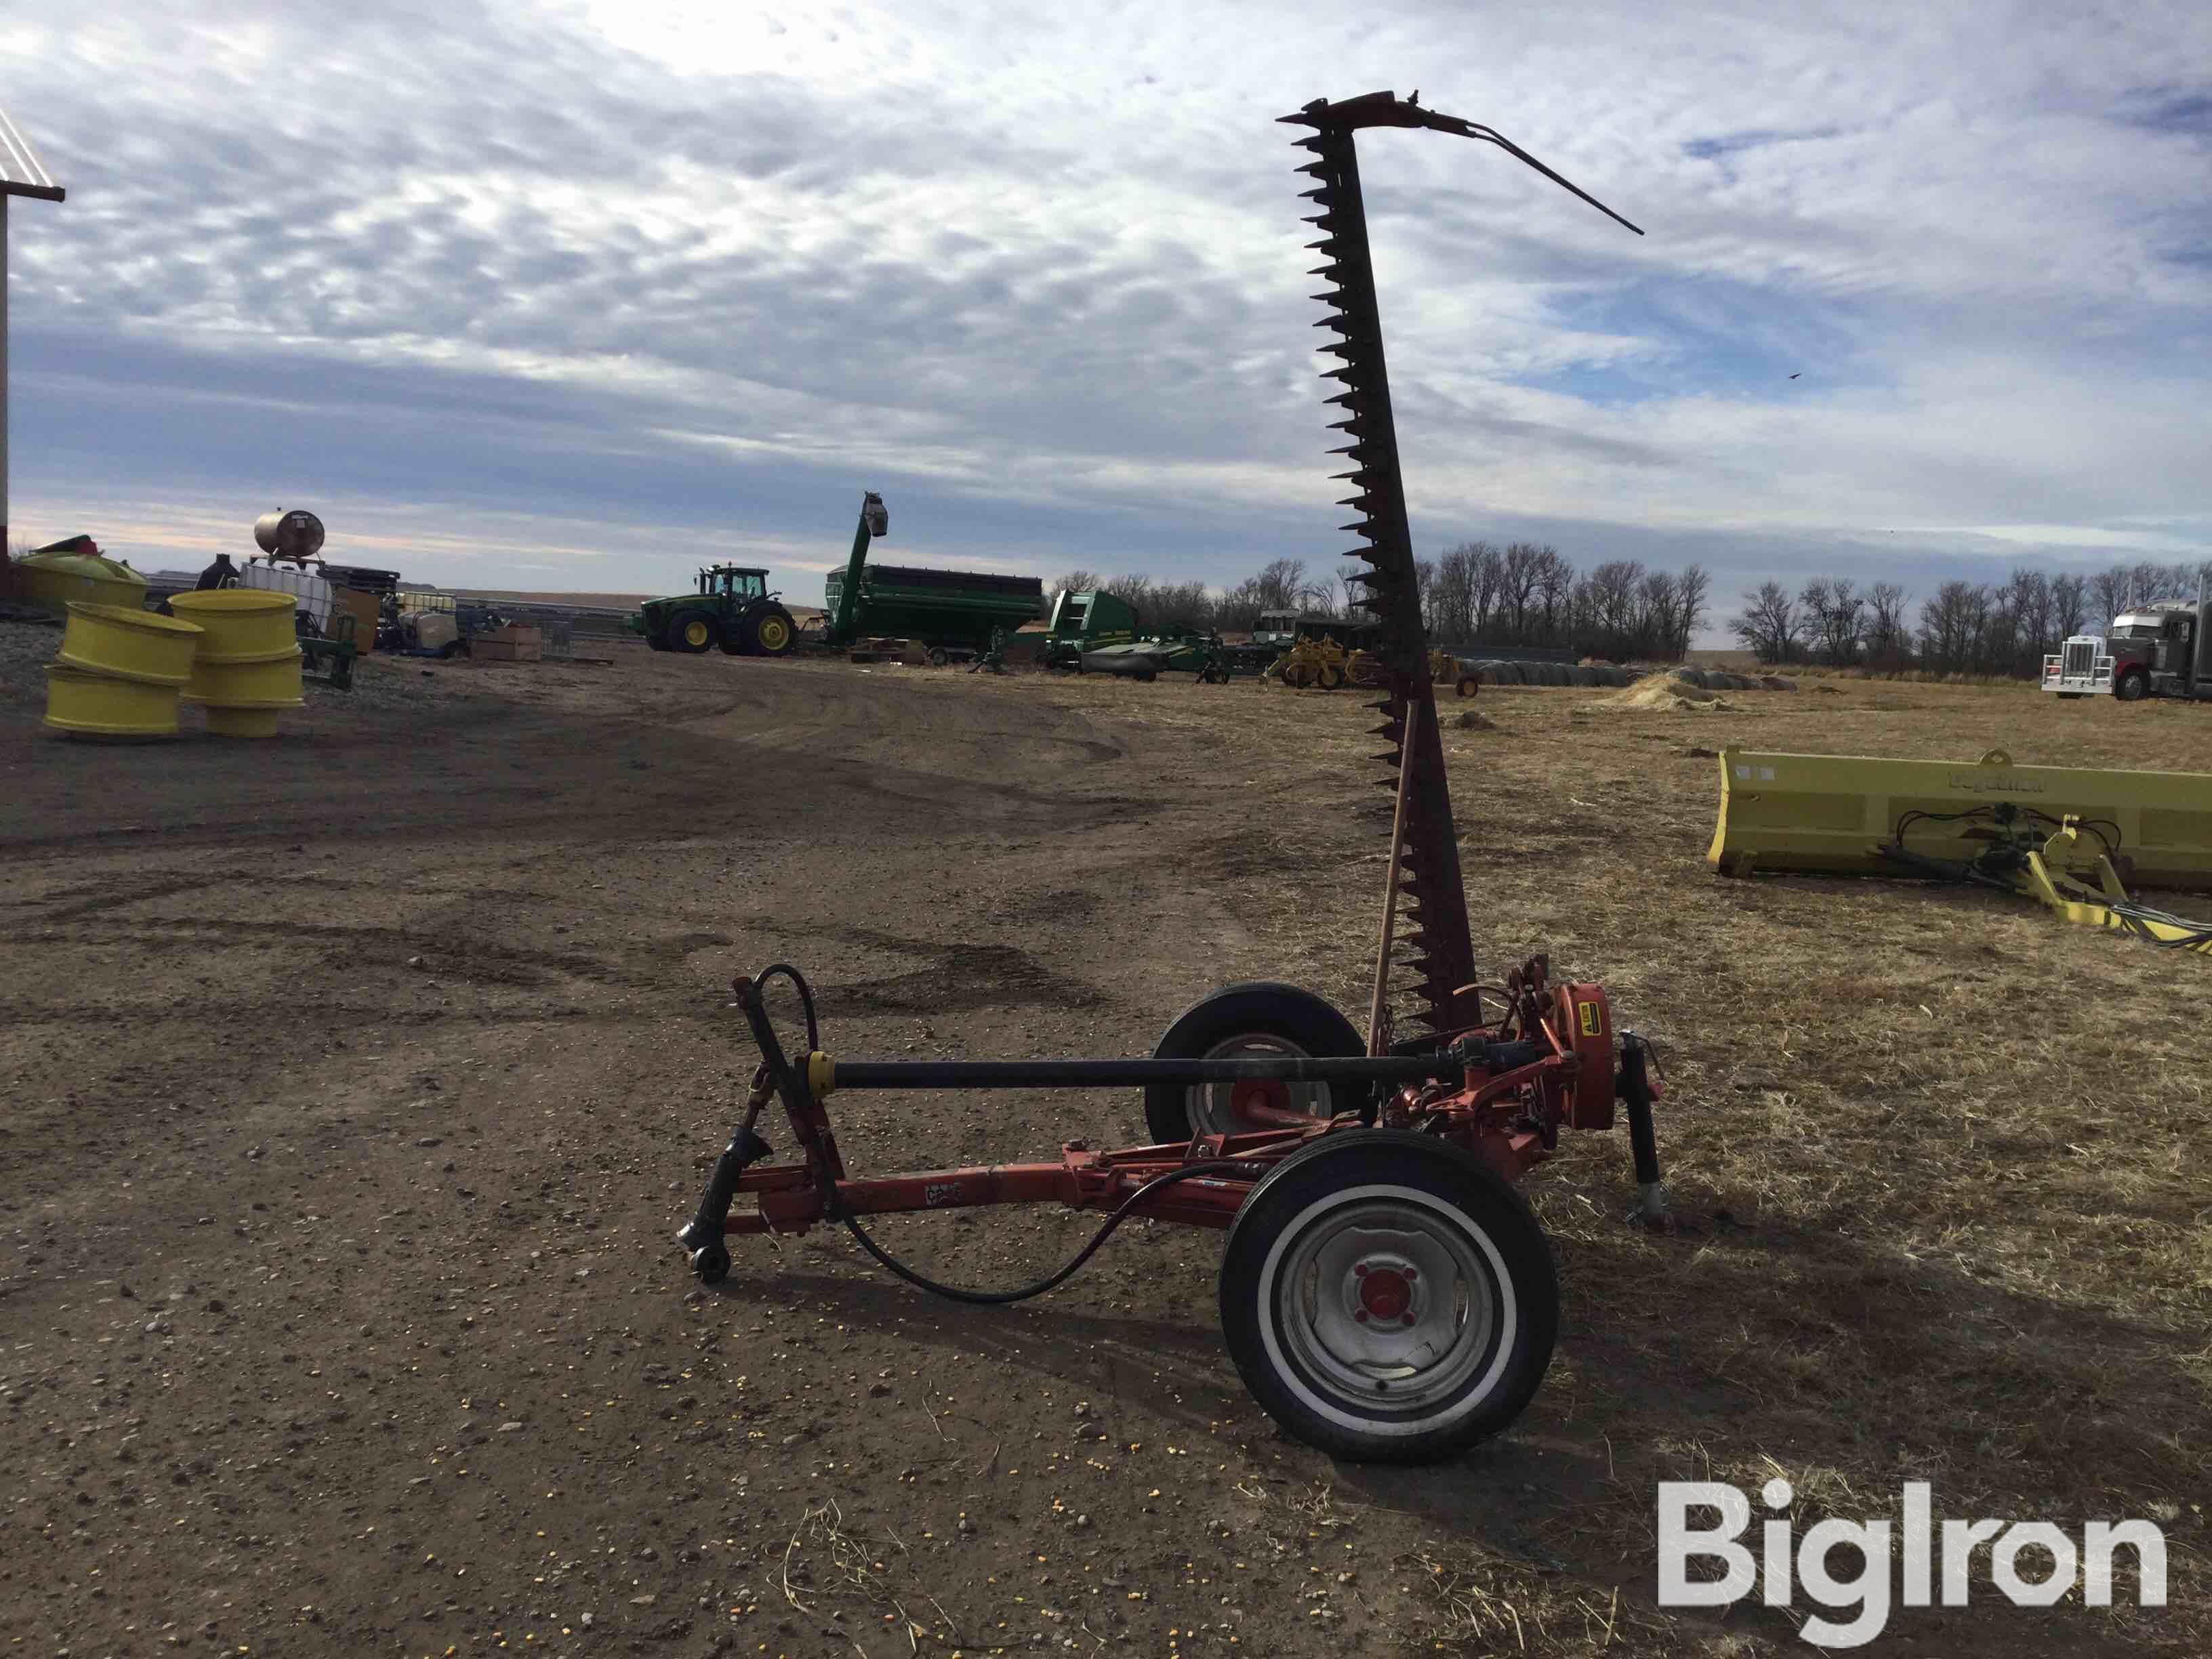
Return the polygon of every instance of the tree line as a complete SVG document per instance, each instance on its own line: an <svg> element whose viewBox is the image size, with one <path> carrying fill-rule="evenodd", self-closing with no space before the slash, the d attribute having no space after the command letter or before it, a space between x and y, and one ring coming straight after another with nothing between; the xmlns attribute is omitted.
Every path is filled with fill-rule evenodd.
<svg viewBox="0 0 2212 1659"><path fill-rule="evenodd" d="M1549 544L1468 541L1415 565L1426 632L1446 647L1538 647L1620 659L1679 660L1709 612L1710 576L1696 563L1677 572L1651 570L1636 561L1613 561L1582 572ZM1369 568L1353 561L1338 565L1332 579L1310 572L1305 560L1278 558L1232 587L1212 588L1201 582L1164 583L1139 573L1109 576L1079 568L1050 584L1054 591L1109 592L1134 605L1144 625L1249 632L1264 611L1292 610L1352 617L1364 589L1356 579Z"/></svg>
<svg viewBox="0 0 2212 1659"><path fill-rule="evenodd" d="M2057 574L2022 566L1996 582L1947 581L1913 609L1902 585L1881 581L1862 589L1850 578L1814 577L1794 594L1772 580L1742 595L1742 611L1727 623L1740 645L1765 664L1808 663L1895 671L1914 666L1935 672L2040 678L2043 659L2071 635L2105 629L2128 608L2160 599L2193 599L2212 562L2202 565L2139 562L2094 572Z"/></svg>

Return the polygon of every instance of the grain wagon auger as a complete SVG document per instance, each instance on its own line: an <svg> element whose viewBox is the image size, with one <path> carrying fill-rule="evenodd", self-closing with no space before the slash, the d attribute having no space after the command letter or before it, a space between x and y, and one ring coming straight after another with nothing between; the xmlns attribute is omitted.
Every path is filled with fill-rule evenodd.
<svg viewBox="0 0 2212 1659"><path fill-rule="evenodd" d="M1781 872L1911 878L1993 887L2037 901L2067 921L2124 933L2158 944L2212 956L2212 927L2146 904L2129 892L2130 884L2212 893L2212 775L2020 765L2003 750L1988 750L1973 764L1847 756L1755 752L1729 747L1719 756L1723 798L1707 861L1724 876Z"/></svg>
<svg viewBox="0 0 2212 1659"><path fill-rule="evenodd" d="M1545 957L1531 957L1495 984L1478 982L1409 536L1353 141L1364 127L1426 127L1489 141L1601 209L1601 205L1492 131L1383 92L1297 112L1317 228L1336 392L1357 537L1383 694L1375 707L1396 804L1367 1030L1310 991L1277 983L1234 984L1200 1001L1170 1025L1150 1059L853 1062L823 1053L810 988L785 963L734 983L761 1060L741 1120L679 1240L706 1283L728 1273L727 1235L797 1234L818 1223L841 1222L881 1265L917 1285L970 1304L1012 1303L1063 1283L1131 1214L1228 1230L1218 1298L1227 1347L1253 1395L1291 1433L1342 1457L1412 1462L1444 1456L1508 1425L1530 1400L1549 1364L1559 1297L1549 1244L1512 1181L1550 1154L1562 1129L1606 1129L1625 1103L1643 1220L1662 1221L1650 1044L1616 1025L1601 986L1554 981ZM1050 1161L865 1179L848 1176L823 1103L836 1090L1098 1087L1141 1086L1152 1145L1108 1152L1072 1140ZM1103 1212L1108 1218L1081 1253L1036 1285L975 1291L942 1285L890 1256L860 1224L867 1215L1043 1200ZM787 1054L763 995L773 978L787 979L805 1014L805 1051ZM757 1121L772 1097L780 1101L800 1155L773 1165ZM1407 1030L1393 1030L1392 994L1411 1000ZM731 1215L738 1194L753 1197L757 1211Z"/></svg>

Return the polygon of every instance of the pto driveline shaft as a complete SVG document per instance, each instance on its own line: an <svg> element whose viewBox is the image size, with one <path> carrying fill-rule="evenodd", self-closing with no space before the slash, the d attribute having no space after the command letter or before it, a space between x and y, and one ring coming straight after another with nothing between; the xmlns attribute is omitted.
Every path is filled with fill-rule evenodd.
<svg viewBox="0 0 2212 1659"><path fill-rule="evenodd" d="M835 1061L835 1089L1036 1088L1201 1084L1247 1081L1339 1083L1387 1081L1399 1083L1457 1076L1466 1060L1441 1053L1413 1057L1316 1057L1297 1055L1234 1060L1170 1059L1054 1060L996 1061Z"/></svg>

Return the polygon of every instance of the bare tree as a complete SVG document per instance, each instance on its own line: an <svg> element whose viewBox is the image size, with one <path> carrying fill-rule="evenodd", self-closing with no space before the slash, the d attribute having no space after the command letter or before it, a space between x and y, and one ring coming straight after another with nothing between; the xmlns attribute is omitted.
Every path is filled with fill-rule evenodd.
<svg viewBox="0 0 2212 1659"><path fill-rule="evenodd" d="M1665 572L1647 573L1638 588L1632 653L1636 657L1652 658L1673 654L1675 640L1680 632L1678 579Z"/></svg>
<svg viewBox="0 0 2212 1659"><path fill-rule="evenodd" d="M1814 653L1823 661L1838 666L1855 664L1859 653L1866 600L1858 594L1851 579L1814 578L1805 585L1799 596L1806 633Z"/></svg>
<svg viewBox="0 0 2212 1659"><path fill-rule="evenodd" d="M2070 573L2054 578L2050 586L2051 631L2059 642L2082 631L2086 616L2087 597L2087 579L2079 573Z"/></svg>
<svg viewBox="0 0 2212 1659"><path fill-rule="evenodd" d="M1924 602L1921 607L1919 653L1925 665L1938 672L1953 672L1972 667L1984 647L1993 602L1986 586L1954 580L1942 584L1935 598Z"/></svg>
<svg viewBox="0 0 2212 1659"><path fill-rule="evenodd" d="M1904 615L1908 597L1902 586L1893 582L1875 583L1867 594L1868 615L1864 628L1865 647L1870 661L1879 668L1893 670L1903 666L1910 653L1910 638Z"/></svg>
<svg viewBox="0 0 2212 1659"><path fill-rule="evenodd" d="M1359 562L1348 562L1339 564L1334 574L1342 591L1341 614L1347 617L1353 617L1364 596L1364 585L1359 579L1369 573L1369 567Z"/></svg>
<svg viewBox="0 0 2212 1659"><path fill-rule="evenodd" d="M1549 544L1538 549L1537 592L1542 605L1542 635L1547 643L1558 644L1562 637L1561 614L1565 599L1573 586L1575 574L1572 566Z"/></svg>
<svg viewBox="0 0 2212 1659"><path fill-rule="evenodd" d="M1530 543L1511 543L1503 551L1500 572L1501 596L1508 618L1510 641L1519 643L1527 641L1530 611L1537 592L1541 574L1543 550Z"/></svg>
<svg viewBox="0 0 2212 1659"><path fill-rule="evenodd" d="M2114 566L2099 572L2088 580L2088 590L2091 600L2091 619L2098 622L2101 631L2109 633L2112 622L2125 610L2130 598L2130 570L2125 566Z"/></svg>
<svg viewBox="0 0 2212 1659"><path fill-rule="evenodd" d="M1739 641L1764 663L1786 662L1791 659L1802 633L1802 623L1796 605L1779 583L1769 580L1756 591L1743 594L1744 612L1730 621L1729 627Z"/></svg>
<svg viewBox="0 0 2212 1659"><path fill-rule="evenodd" d="M1678 659L1687 655L1691 641L1707 615L1710 577L1699 564L1691 563L1675 576L1676 602L1676 635L1672 645L1672 655Z"/></svg>

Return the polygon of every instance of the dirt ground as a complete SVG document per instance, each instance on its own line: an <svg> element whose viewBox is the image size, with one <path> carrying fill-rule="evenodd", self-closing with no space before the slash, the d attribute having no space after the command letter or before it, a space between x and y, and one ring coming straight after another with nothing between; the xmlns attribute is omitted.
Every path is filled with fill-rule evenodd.
<svg viewBox="0 0 2212 1659"><path fill-rule="evenodd" d="M847 1058L1143 1054L1183 1006L1229 980L1283 977L1362 1006L1389 818L1352 696L621 652L611 667L368 662L351 697L317 690L274 743L110 747L57 741L37 725L49 630L0 626L0 849L8 974L0 988L0 1637L26 1655L981 1654L1784 1653L1808 1607L1669 1613L1653 1605L1655 1482L1791 1477L1796 1522L1893 1513L1901 1480L1934 1480L1938 1516L2157 1519L2170 1541L2168 1607L2013 1608L1978 1575L1970 1607L1896 1613L1871 1651L1953 1656L2205 1653L2212 1310L2204 961L2061 926L1998 896L1809 878L1721 882L1705 869L1720 745L2212 769L2212 710L1844 681L1682 710L1620 709L1589 690L1492 689L1447 736L1477 938L1495 966L1542 947L1661 1044L1661 1152L1694 1236L1632 1232L1625 1136L1571 1139L1528 1189L1555 1242L1568 1305L1550 1378L1516 1429L1452 1466L1399 1472L1338 1464L1279 1437L1242 1392L1216 1331L1213 1234L1133 1224L1065 1289L1010 1310L955 1307L886 1279L841 1234L739 1243L728 1283L702 1291L673 1246L754 1064L729 976L786 957L818 987L828 1047ZM867 1173L1050 1154L1062 1139L1142 1140L1139 1103L1122 1093L837 1097L847 1161ZM883 1223L888 1248L963 1283L1013 1284L1072 1255L1093 1219L1022 1209Z"/></svg>

